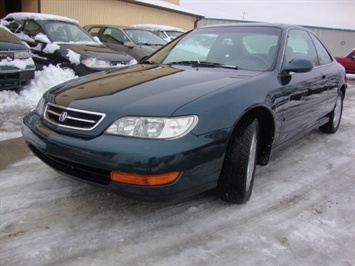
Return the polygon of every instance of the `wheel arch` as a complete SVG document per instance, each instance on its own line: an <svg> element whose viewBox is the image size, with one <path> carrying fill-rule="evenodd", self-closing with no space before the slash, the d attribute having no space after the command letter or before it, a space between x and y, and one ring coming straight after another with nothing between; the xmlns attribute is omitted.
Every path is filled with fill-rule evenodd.
<svg viewBox="0 0 355 266"><path fill-rule="evenodd" d="M258 149L257 160L257 164L262 165L267 165L270 157L272 144L275 136L275 124L274 117L271 112L267 107L263 106L255 106L255 107L248 109L238 120L235 125L232 132L231 136L235 133L237 129L239 124L246 119L253 118L257 118L259 122L259 131L260 129L259 136Z"/></svg>

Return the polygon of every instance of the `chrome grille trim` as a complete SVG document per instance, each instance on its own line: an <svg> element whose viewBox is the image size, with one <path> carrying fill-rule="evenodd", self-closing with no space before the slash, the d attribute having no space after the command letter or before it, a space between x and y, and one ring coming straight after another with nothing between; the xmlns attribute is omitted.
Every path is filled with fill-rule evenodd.
<svg viewBox="0 0 355 266"><path fill-rule="evenodd" d="M105 117L106 115L103 113L89 111L67 107L51 103L48 103L45 108L44 115L44 119L50 123L56 126L64 128L73 129L77 130L88 131L92 130L97 127L100 123ZM66 115L64 120L60 122L60 117L66 111Z"/></svg>

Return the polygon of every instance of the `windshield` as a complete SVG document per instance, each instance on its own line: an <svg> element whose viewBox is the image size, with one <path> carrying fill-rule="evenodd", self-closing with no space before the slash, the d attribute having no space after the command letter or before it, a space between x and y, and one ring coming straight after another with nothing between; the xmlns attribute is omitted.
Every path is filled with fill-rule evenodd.
<svg viewBox="0 0 355 266"><path fill-rule="evenodd" d="M166 43L166 41L165 41L156 35L152 32L146 30L126 29L125 31L136 44L153 45L165 45Z"/></svg>
<svg viewBox="0 0 355 266"><path fill-rule="evenodd" d="M234 66L240 69L263 71L270 69L273 65L275 61L276 50L279 44L281 29L273 27L241 26L216 27L199 28L182 37L177 39L166 46L157 53L150 57L148 61L165 64L184 63L191 62L196 66L196 62L213 63Z"/></svg>
<svg viewBox="0 0 355 266"><path fill-rule="evenodd" d="M83 30L77 25L69 23L67 23L59 21L51 21L44 24L44 28L46 32L47 37L53 42L71 42L88 43L88 42L92 43L96 43L92 37Z"/></svg>

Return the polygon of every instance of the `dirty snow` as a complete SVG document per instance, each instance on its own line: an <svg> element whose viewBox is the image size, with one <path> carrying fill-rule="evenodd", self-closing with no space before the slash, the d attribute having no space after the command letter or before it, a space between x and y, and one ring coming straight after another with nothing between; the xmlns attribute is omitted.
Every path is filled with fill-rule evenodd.
<svg viewBox="0 0 355 266"><path fill-rule="evenodd" d="M219 200L213 190L184 200L166 203L152 203L126 199L108 191L73 180L54 171L32 155L0 171L0 253L1 265L291 265L333 265L346 266L355 265L355 106L355 78L349 77L350 84L346 96L342 123L337 133L332 135L323 134L316 130L275 155L267 166L257 168L253 194L250 201L244 205L230 205ZM74 77L73 73L51 66L40 72L36 72L36 79L21 93L0 92L1 140L9 138L19 132L21 117L35 105L41 94L52 85Z"/></svg>

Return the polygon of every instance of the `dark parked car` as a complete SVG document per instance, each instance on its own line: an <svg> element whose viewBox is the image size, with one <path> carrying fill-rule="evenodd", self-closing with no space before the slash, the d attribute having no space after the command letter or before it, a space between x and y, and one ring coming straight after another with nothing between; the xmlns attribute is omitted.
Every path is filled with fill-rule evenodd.
<svg viewBox="0 0 355 266"><path fill-rule="evenodd" d="M350 53L343 57L335 57L335 58L340 64L344 66L346 73L351 74L355 74L355 49L353 49Z"/></svg>
<svg viewBox="0 0 355 266"><path fill-rule="evenodd" d="M13 34L6 28L0 25L0 90L19 90L30 83L30 81L34 78L35 72L35 65L31 57L31 53L29 48L17 37Z"/></svg>
<svg viewBox="0 0 355 266"><path fill-rule="evenodd" d="M215 188L223 200L235 203L245 203L251 196L256 164L267 165L271 154L317 127L325 133L335 133L339 126L343 108L343 99L346 91L345 72L313 33L303 27L271 24L238 24L204 27L198 28L174 40L139 64L123 70L113 70L76 79L55 87L45 93L35 109L24 118L21 131L30 149L44 162L60 172L86 182L111 189L119 194L140 199L158 201L176 199ZM207 47L206 38L213 40Z"/></svg>
<svg viewBox="0 0 355 266"><path fill-rule="evenodd" d="M124 53L120 53L108 48L98 41L96 41L85 31L81 28L76 20L65 17L47 14L31 13L19 13L12 13L6 16L1 23L7 27L30 46L36 66L36 69L40 70L45 66L50 64L55 65L59 65L64 68L68 68L73 69L76 75L80 76L112 68L119 68L138 63L134 58Z"/></svg>
<svg viewBox="0 0 355 266"><path fill-rule="evenodd" d="M124 52L134 57L138 61L139 61L156 51L159 48L166 44L166 41L154 34L153 32L146 30L121 26L103 25L89 25L82 27L86 30L93 36L97 36L103 43L112 49L120 52Z"/></svg>

